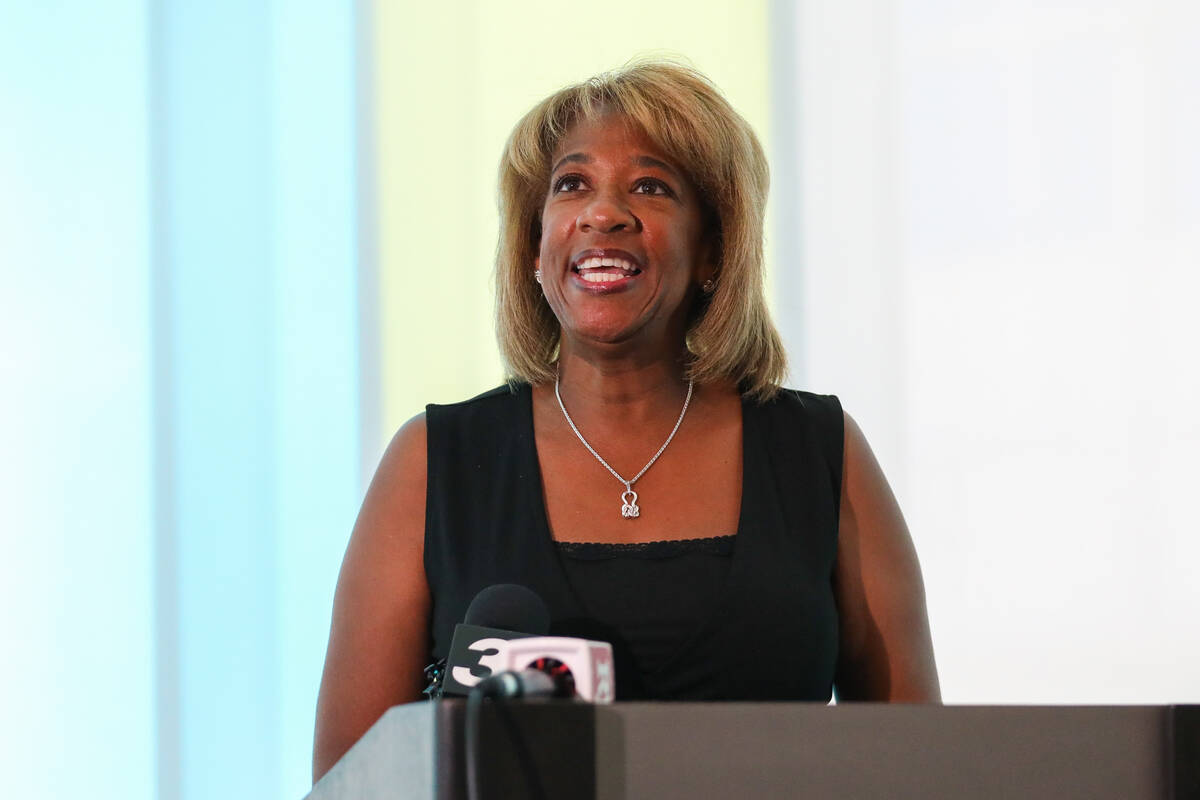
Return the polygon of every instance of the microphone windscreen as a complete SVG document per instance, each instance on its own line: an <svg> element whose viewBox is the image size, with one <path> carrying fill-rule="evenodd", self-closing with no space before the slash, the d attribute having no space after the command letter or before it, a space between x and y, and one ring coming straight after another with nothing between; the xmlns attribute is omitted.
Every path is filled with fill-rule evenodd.
<svg viewBox="0 0 1200 800"><path fill-rule="evenodd" d="M514 631L536 635L544 635L548 632L550 624L549 610L542 599L534 592L526 587L515 584L497 584L487 587L479 592L470 604L464 619L464 624Z"/></svg>

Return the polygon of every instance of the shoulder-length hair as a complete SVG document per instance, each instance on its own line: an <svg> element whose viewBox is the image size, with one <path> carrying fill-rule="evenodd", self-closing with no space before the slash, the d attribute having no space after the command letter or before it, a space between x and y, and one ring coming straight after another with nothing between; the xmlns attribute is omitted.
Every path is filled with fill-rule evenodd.
<svg viewBox="0 0 1200 800"><path fill-rule="evenodd" d="M561 139L578 121L615 113L632 122L684 170L698 190L706 217L712 222L718 258L712 294L697 293L686 336L689 377L701 384L725 380L736 384L744 395L763 401L775 396L787 366L782 342L769 316L763 288L763 225L769 178L765 154L752 129L705 76L690 67L670 62L641 61L560 90L535 106L514 126L501 160L499 179L500 229L496 260L497 336L509 377L537 384L554 379L561 329L531 273L540 248L541 218L553 156Z"/></svg>

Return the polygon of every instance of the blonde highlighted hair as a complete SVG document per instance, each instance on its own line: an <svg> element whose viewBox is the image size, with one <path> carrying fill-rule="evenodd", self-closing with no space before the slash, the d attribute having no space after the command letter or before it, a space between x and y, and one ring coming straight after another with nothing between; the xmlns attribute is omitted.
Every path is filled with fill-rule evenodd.
<svg viewBox="0 0 1200 800"><path fill-rule="evenodd" d="M538 285L530 277L540 247L541 218L553 157L560 141L577 122L613 113L634 123L686 173L699 192L706 216L716 228L716 287L711 294L698 293L686 337L689 375L700 384L730 380L747 396L764 402L778 391L786 369L783 345L770 319L764 295L763 228L769 177L765 153L751 128L704 75L689 67L668 61L641 61L558 91L535 106L514 126L501 161L499 179L500 230L496 262L497 332L501 353L511 378L536 383L553 380L561 330Z"/></svg>

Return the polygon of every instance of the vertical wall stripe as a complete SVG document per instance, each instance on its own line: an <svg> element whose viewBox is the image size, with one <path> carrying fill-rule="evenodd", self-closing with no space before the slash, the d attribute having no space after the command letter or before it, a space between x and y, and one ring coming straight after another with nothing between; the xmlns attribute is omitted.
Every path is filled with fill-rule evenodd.
<svg viewBox="0 0 1200 800"><path fill-rule="evenodd" d="M379 209L379 284L385 437L429 402L453 402L494 386L503 378L494 336L492 275L498 225L496 204L497 168L507 136L520 116L553 90L623 64L638 55L681 55L709 75L764 139L769 140L768 2L711 3L702 15L686 0L645 3L638 0L616 0L588 19L585 47L570 46L564 37L561 4L555 0L530 0L519 4L520 14L507 4L476 2L431 4L381 3L376 6ZM513 42L537 42L538 46L514 48Z"/></svg>
<svg viewBox="0 0 1200 800"><path fill-rule="evenodd" d="M280 658L276 675L279 708L277 737L281 797L301 797L310 787L315 706L326 645L335 580L360 498L360 390L359 272L356 266L358 193L356 175L356 24L353 4L330 0L272 4L272 151L273 273L274 487L276 626Z"/></svg>
<svg viewBox="0 0 1200 800"><path fill-rule="evenodd" d="M200 5L180 0L169 2L164 44L167 55L167 211L172 292L174 411L178 513L181 754L182 799L194 800L227 794L234 785L247 796L275 796L281 783L278 744L278 648L275 541L276 395L274 256L271 179L271 20L264 4L223 1Z"/></svg>
<svg viewBox="0 0 1200 800"><path fill-rule="evenodd" d="M768 221L767 237L771 244L773 315L788 353L790 386L804 386L806 378L802 297L805 265L802 259L804 226L800 211L801 171L798 142L800 133L797 87L798 60L796 52L797 0L770 0L769 40L770 120L771 212Z"/></svg>
<svg viewBox="0 0 1200 800"><path fill-rule="evenodd" d="M152 472L150 427L151 371L150 332L147 123L147 15L143 0L115 0L102 4L66 0L54 3L5 3L0 14L0 378L0 609L0 748L5 797L151 798L154 791L154 665Z"/></svg>
<svg viewBox="0 0 1200 800"><path fill-rule="evenodd" d="M358 133L356 155L358 222L357 235L358 249L357 268L358 290L359 398L360 485L365 489L372 477L387 439L383 415L383 383L379 240L379 145L377 131L377 110L376 17L374 0L356 0L356 54L357 75L356 88Z"/></svg>
<svg viewBox="0 0 1200 800"><path fill-rule="evenodd" d="M173 291L169 255L168 173L166 113L167 80L164 48L165 0L152 0L148 5L150 195L151 287L150 319L152 363L152 438L154 547L155 687L156 800L180 800L180 749L179 622L176 473L173 428L175 417L174 383L171 379L174 345L170 311Z"/></svg>
<svg viewBox="0 0 1200 800"><path fill-rule="evenodd" d="M276 797L280 787L277 577L274 474L277 468L274 315L275 311L270 80L271 21L264 3L218 2L199 5L181 0L163 0L161 30L163 189L164 262L170 273L166 307L171 351L164 365L171 388L170 420L165 431L173 457L173 498L178 610L180 798L193 800L236 793L258 797Z"/></svg>
<svg viewBox="0 0 1200 800"><path fill-rule="evenodd" d="M354 11L333 0L300 3L222 2L200 6L180 0L160 0L156 41L157 228L156 325L158 490L159 680L159 770L162 796L188 799L218 796L297 797L309 787L314 713L337 570L360 496L361 416L357 214L356 27Z"/></svg>
<svg viewBox="0 0 1200 800"><path fill-rule="evenodd" d="M891 0L801 0L791 34L797 56L795 105L799 108L799 124L794 144L799 165L799 197L801 283L795 287L790 302L797 304L800 335L796 348L805 366L804 389L836 393L863 428L898 494L904 495L905 457L903 428L905 303L900 276L903 267L897 199L897 150L895 44L895 3Z"/></svg>

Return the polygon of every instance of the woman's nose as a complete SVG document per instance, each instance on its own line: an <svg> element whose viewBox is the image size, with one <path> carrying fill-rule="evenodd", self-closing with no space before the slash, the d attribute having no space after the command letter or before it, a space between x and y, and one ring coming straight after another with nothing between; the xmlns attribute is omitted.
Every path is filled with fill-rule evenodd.
<svg viewBox="0 0 1200 800"><path fill-rule="evenodd" d="M596 192L584 206L577 220L577 225L580 230L607 233L625 230L638 230L639 223L622 194L616 190L604 190Z"/></svg>

